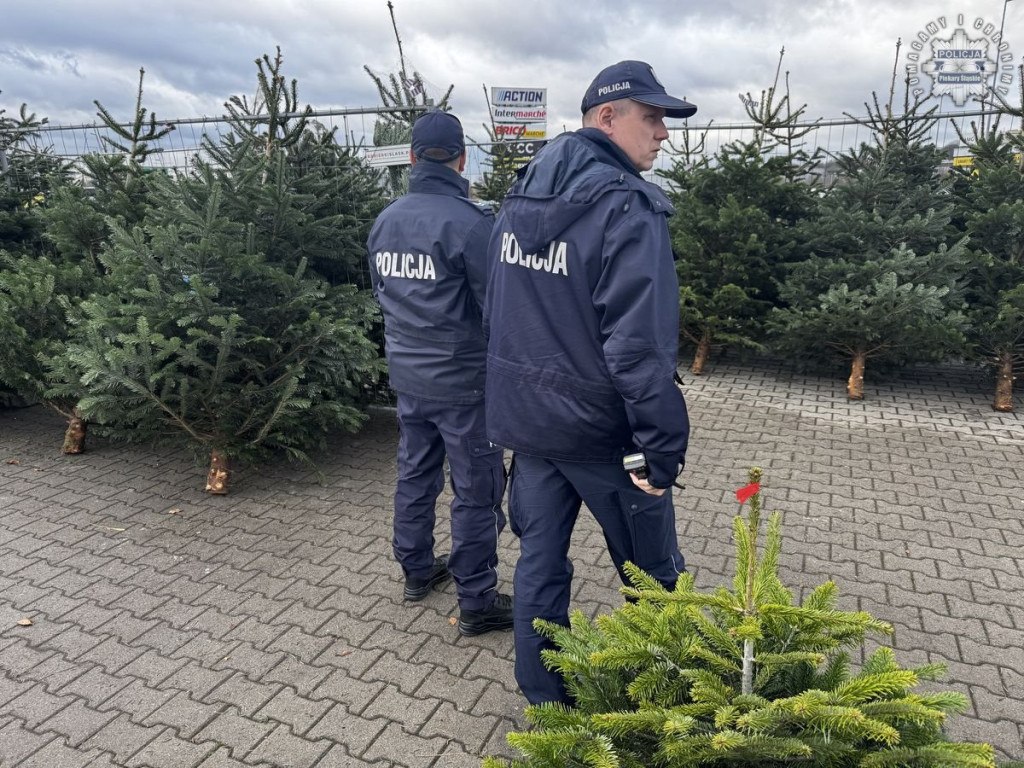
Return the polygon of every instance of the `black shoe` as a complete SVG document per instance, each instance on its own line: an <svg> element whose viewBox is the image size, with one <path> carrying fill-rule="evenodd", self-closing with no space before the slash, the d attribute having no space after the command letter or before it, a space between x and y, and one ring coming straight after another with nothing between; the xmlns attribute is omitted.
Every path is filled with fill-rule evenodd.
<svg viewBox="0 0 1024 768"><path fill-rule="evenodd" d="M424 599L434 587L447 581L451 576L448 566L447 555L435 557L434 563L426 577L422 578L406 577L403 595L405 601L419 601Z"/></svg>
<svg viewBox="0 0 1024 768"><path fill-rule="evenodd" d="M511 596L499 592L488 608L477 611L461 609L458 626L461 636L476 636L487 632L511 628L513 624L513 601Z"/></svg>

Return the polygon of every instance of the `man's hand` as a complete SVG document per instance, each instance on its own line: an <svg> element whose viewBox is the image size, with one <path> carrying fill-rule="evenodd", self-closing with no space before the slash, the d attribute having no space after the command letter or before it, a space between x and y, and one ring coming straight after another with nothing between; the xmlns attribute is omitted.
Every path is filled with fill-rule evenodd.
<svg viewBox="0 0 1024 768"><path fill-rule="evenodd" d="M659 497L665 494L668 489L661 489L652 487L647 479L640 479L635 473L631 472L630 476L635 486L647 493L654 496Z"/></svg>

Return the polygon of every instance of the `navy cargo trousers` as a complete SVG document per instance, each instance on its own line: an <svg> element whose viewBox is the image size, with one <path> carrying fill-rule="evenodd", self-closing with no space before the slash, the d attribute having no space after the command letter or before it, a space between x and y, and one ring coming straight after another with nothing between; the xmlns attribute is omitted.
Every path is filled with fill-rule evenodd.
<svg viewBox="0 0 1024 768"><path fill-rule="evenodd" d="M497 540L506 523L501 504L505 484L502 450L486 439L483 403L459 404L422 399L398 393L398 419L400 435L397 457L398 477L394 501L393 552L407 577L426 578L434 562L435 503L444 486L444 460L447 455L454 498L451 504L451 551L448 562L456 587L460 609L483 610L495 599L497 582Z"/></svg>
<svg viewBox="0 0 1024 768"><path fill-rule="evenodd" d="M686 567L678 546L671 490L658 498L637 488L620 464L567 462L515 453L510 474L508 503L510 527L520 540L520 555L514 574L515 677L529 703L570 702L559 674L545 669L539 652L554 645L534 631L532 623L536 617L567 626L573 566L568 556L571 535L581 507L584 502L601 527L611 558L623 582L628 584L621 566L627 561L634 563L670 590Z"/></svg>

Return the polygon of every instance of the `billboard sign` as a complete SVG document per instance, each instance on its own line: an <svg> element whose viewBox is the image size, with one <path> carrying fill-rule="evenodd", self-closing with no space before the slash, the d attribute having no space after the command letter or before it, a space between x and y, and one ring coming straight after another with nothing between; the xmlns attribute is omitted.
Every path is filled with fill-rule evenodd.
<svg viewBox="0 0 1024 768"><path fill-rule="evenodd" d="M372 167L377 168L393 166L410 165L410 158L411 144L402 144L379 147L365 147L362 151L362 157L365 162Z"/></svg>
<svg viewBox="0 0 1024 768"><path fill-rule="evenodd" d="M546 104L547 92L544 88L498 87L491 87L491 113L496 139L503 141L542 140L546 138L547 108Z"/></svg>
<svg viewBox="0 0 1024 768"><path fill-rule="evenodd" d="M491 92L491 100L492 106L523 107L537 107L546 106L546 89L530 88L514 88L492 87Z"/></svg>

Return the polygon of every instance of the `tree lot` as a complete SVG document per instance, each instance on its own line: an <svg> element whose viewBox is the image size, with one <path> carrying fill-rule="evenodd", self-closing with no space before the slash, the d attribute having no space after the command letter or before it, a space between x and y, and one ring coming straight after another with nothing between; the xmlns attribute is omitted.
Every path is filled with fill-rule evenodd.
<svg viewBox="0 0 1024 768"><path fill-rule="evenodd" d="M876 99L861 122L872 130L872 140L833 158L839 173L829 186L821 186L815 173L820 158L808 158L774 136L791 129L790 118L761 114L761 129L753 142L729 144L708 161L681 161L665 174L677 212L670 223L681 285L681 332L685 349L694 349L693 373L701 373L712 349L729 346L769 350L797 364L826 365L838 362L848 369L847 394L851 400L863 399L871 360L899 366L926 360L965 360L991 368L996 375L993 409L1012 411L1014 383L1024 369L1024 168L1015 155L1024 146L1019 133L992 131L968 144L978 159L973 168L940 174L942 154L926 140L935 118L909 99L898 116ZM761 99L771 105L771 91Z"/></svg>
<svg viewBox="0 0 1024 768"><path fill-rule="evenodd" d="M82 451L87 426L116 439L176 444L211 462L208 491L225 492L231 460L266 461L282 455L307 463L333 428L356 429L383 368L377 312L366 282L364 242L375 215L395 192L394 180L366 167L301 105L295 80L285 79L280 51L256 61L256 96L228 100L231 132L216 142L206 139L201 156L188 171L170 175L147 168L153 141L171 130L143 107L143 71L132 121L123 127L97 103L101 119L115 132L106 153L83 157L76 171L33 142L43 122L24 108L15 116L0 115L0 404L44 403L69 418L65 452ZM670 223L680 279L681 344L695 353L693 372L701 373L715 348L735 346L783 354L795 363L841 362L849 371L848 396L859 400L875 360L901 366L918 360L967 359L994 372L994 409L1014 408L1014 382L1024 366L1024 176L1020 136L993 128L968 142L976 159L973 169L940 175L940 153L926 141L932 115L907 102L900 116L875 102L863 120L873 139L834 158L839 175L825 188L815 175L817 161L800 150L795 111L771 88L750 116L760 128L752 142L729 144L711 158L695 160L689 151L664 176L677 211ZM504 178L488 194L500 203ZM386 119L385 129L410 117Z"/></svg>

